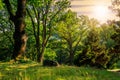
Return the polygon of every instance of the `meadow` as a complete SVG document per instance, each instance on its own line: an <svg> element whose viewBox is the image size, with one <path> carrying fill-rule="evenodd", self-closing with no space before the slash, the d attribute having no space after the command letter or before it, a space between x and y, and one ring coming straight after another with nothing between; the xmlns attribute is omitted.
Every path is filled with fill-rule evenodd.
<svg viewBox="0 0 120 80"><path fill-rule="evenodd" d="M62 65L58 67L44 67L39 64L34 62L30 63L17 63L13 64L6 62L7 63L3 63L1 61L0 66L0 80L120 80L120 73L118 72L114 72L102 69L93 68L89 67L84 67L68 66Z"/></svg>

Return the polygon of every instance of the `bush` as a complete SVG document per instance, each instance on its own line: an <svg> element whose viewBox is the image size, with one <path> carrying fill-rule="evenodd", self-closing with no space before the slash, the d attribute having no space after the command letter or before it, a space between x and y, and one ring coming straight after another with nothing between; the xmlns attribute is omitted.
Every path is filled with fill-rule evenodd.
<svg viewBox="0 0 120 80"><path fill-rule="evenodd" d="M9 49L7 48L0 48L0 61L9 61L11 59L11 55L12 55Z"/></svg>
<svg viewBox="0 0 120 80"><path fill-rule="evenodd" d="M48 48L45 50L44 58L48 60L55 60L56 56L55 50L54 52L52 49Z"/></svg>
<svg viewBox="0 0 120 80"><path fill-rule="evenodd" d="M59 66L58 62L51 60L44 60L43 62L43 66L51 66L49 67L55 66Z"/></svg>

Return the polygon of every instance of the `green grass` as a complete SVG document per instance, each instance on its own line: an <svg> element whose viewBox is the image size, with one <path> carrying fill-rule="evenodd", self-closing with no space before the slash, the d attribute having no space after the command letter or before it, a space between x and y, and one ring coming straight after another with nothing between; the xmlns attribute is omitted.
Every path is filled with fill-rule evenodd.
<svg viewBox="0 0 120 80"><path fill-rule="evenodd" d="M0 80L120 80L120 73L107 71L108 70L103 70L87 67L80 67L68 66L52 67L43 67L36 63L32 63L14 64L4 63L0 63Z"/></svg>

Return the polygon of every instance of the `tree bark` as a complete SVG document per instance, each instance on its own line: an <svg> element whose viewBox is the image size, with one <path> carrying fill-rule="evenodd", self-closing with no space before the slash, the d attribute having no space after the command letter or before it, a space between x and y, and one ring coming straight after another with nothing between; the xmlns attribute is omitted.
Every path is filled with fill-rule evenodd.
<svg viewBox="0 0 120 80"><path fill-rule="evenodd" d="M69 60L69 65L73 65L74 56L73 49L73 45L71 37L71 33L70 35L70 38L68 42L69 50L69 55L70 53Z"/></svg>
<svg viewBox="0 0 120 80"><path fill-rule="evenodd" d="M27 36L25 32L25 28L26 26L25 22L26 8L26 0L17 0L17 10L15 16L13 12L12 13L12 8L10 3L9 0L4 0L4 2L7 8L8 12L10 16L10 20L14 23L15 27L15 30L13 35L14 43L14 49L13 53L12 58L15 60L19 59L25 51L26 48Z"/></svg>
<svg viewBox="0 0 120 80"><path fill-rule="evenodd" d="M43 60L45 47L43 48L42 48L41 52L38 54L37 61L41 63L42 64L43 64Z"/></svg>
<svg viewBox="0 0 120 80"><path fill-rule="evenodd" d="M69 64L70 65L74 65L73 60L74 62L74 54L72 50L70 53L69 61L70 59Z"/></svg>

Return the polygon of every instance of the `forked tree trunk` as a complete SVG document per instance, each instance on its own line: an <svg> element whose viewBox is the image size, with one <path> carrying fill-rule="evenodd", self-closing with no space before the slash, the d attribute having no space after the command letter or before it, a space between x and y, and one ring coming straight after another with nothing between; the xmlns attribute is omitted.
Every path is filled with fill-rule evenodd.
<svg viewBox="0 0 120 80"><path fill-rule="evenodd" d="M17 0L17 10L15 16L12 10L11 4L10 4L9 0L4 0L4 2L7 8L8 12L10 16L10 20L14 23L15 27L15 31L13 35L14 43L14 49L13 53L12 58L15 60L19 59L25 51L26 47L27 37L25 31L25 25L26 27L25 22L26 8L26 0Z"/></svg>

